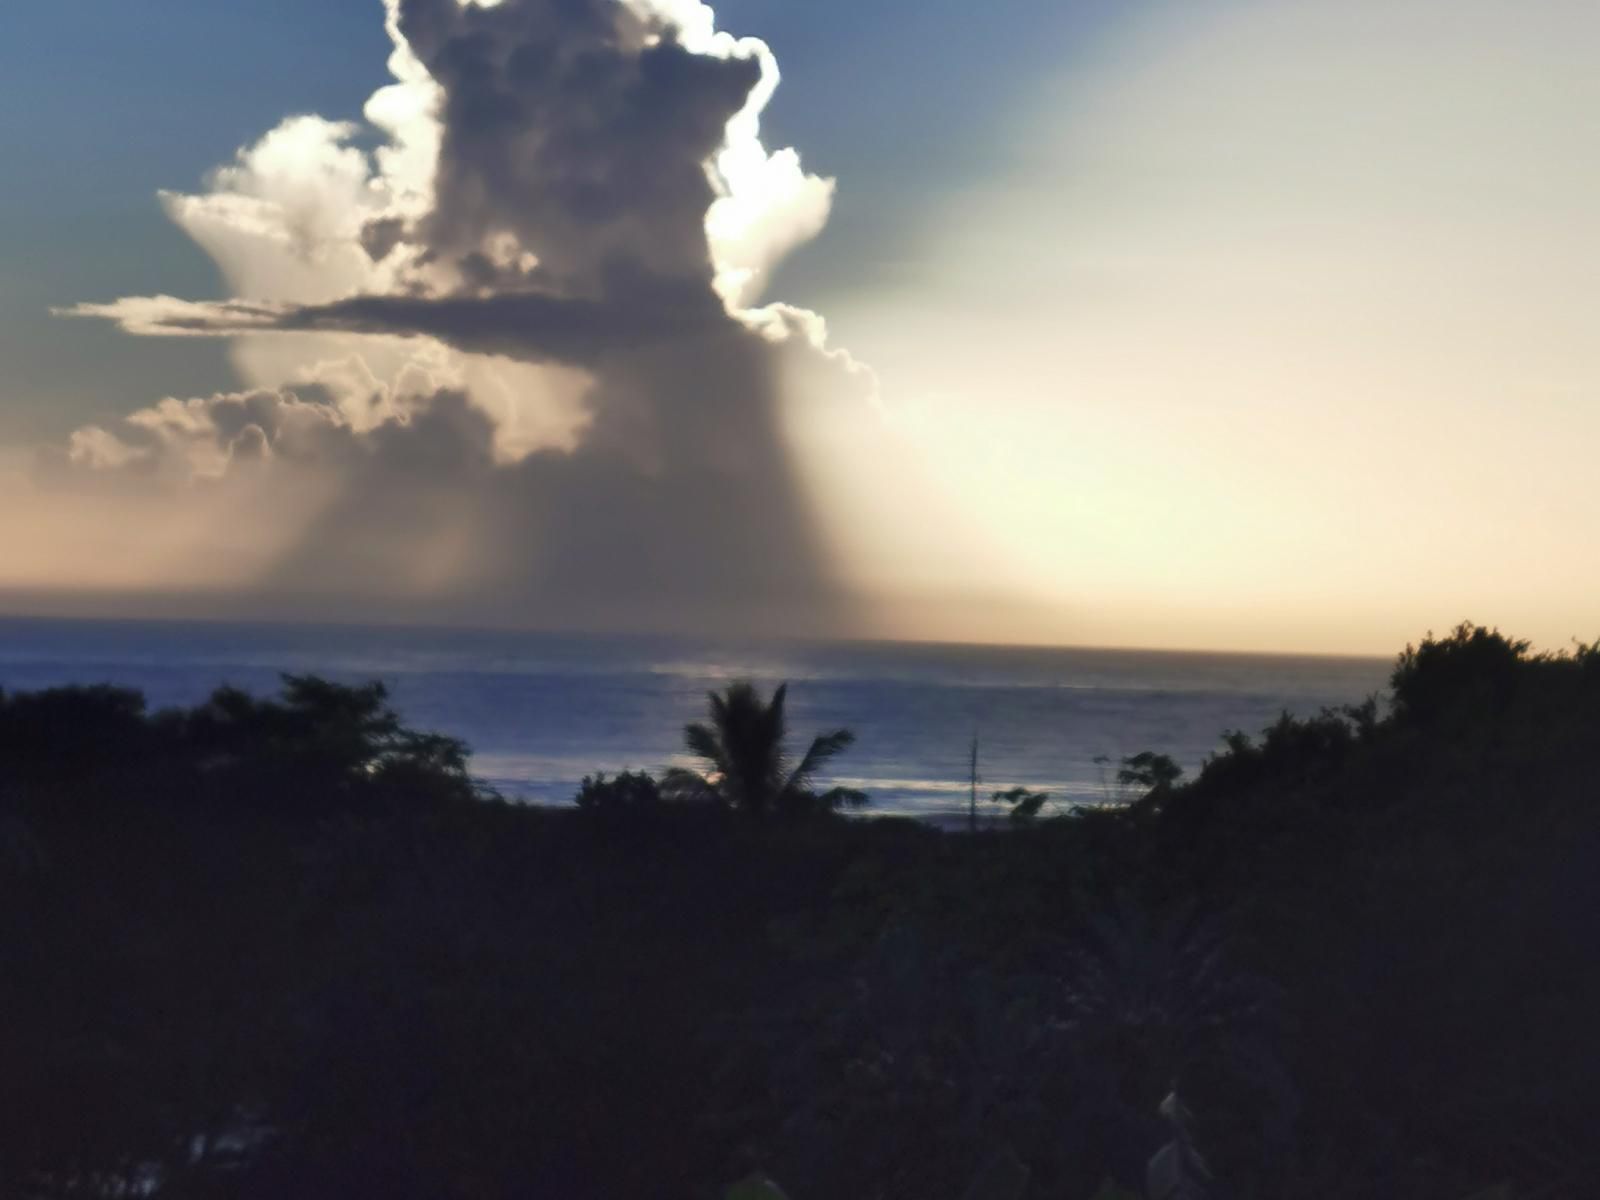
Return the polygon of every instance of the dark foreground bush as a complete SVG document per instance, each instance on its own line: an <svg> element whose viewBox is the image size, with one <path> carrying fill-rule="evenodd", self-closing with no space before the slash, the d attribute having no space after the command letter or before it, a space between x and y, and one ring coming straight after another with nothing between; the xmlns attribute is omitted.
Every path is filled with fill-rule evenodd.
<svg viewBox="0 0 1600 1200"><path fill-rule="evenodd" d="M897 820L768 820L731 805L675 807L641 774L587 781L582 810L533 810L477 799L458 745L406 731L375 692L304 681L273 702L229 694L195 711L150 716L129 693L82 691L0 701L0 1196L409 1197L721 1197L730 1182L767 1174L793 1199L957 1196L1024 1182L1028 1200L1140 1195L1152 1157L1175 1142L1167 1096L1182 1097L1184 1151L1204 1157L1214 1197L1588 1197L1597 1172L1587 1104L1600 1078L1592 1026L1600 995L1593 922L1600 909L1600 658L1592 647L1554 658L1471 627L1406 652L1386 704L1280 721L1259 737L1234 736L1187 786L1151 755L1146 794L1129 806L964 837Z"/></svg>

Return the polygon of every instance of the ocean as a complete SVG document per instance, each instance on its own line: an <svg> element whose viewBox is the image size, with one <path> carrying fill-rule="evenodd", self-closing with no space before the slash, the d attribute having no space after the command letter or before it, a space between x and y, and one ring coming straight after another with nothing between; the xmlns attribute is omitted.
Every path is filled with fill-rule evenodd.
<svg viewBox="0 0 1600 1200"><path fill-rule="evenodd" d="M67 683L110 683L142 689L153 707L194 703L224 682L262 693L276 689L281 673L314 673L349 683L381 678L408 724L457 736L471 745L473 771L511 799L567 804L585 774L683 764L682 727L705 714L707 692L744 677L767 687L788 681L791 736L797 749L814 733L846 726L858 735L825 782L864 789L873 798L869 811L947 820L968 810L970 741L979 739L980 800L1016 784L1047 792L1057 807L1116 799L1115 760L1147 749L1169 754L1192 775L1230 729L1255 733L1286 711L1305 716L1383 691L1392 663L1384 659L882 643L745 642L709 639L379 627L0 618L0 688L22 691Z"/></svg>

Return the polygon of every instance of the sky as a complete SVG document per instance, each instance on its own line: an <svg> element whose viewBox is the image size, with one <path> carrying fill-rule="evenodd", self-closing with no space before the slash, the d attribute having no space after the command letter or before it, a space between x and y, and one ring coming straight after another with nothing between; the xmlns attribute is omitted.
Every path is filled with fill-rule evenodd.
<svg viewBox="0 0 1600 1200"><path fill-rule="evenodd" d="M0 610L95 615L242 616L1373 653L1472 618L1555 647L1600 636L1600 496L1590 466L1600 429L1600 79L1586 61L1600 17L1589 2L1243 0L922 5L673 0L316 0L166 0L142 6L78 0L0 13L0 500Z"/></svg>

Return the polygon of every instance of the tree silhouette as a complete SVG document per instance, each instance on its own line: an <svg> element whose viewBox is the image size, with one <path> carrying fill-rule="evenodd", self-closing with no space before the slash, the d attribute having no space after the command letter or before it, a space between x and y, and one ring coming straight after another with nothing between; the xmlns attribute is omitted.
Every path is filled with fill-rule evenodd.
<svg viewBox="0 0 1600 1200"><path fill-rule="evenodd" d="M764 701L751 683L737 680L720 693L709 693L710 721L689 723L685 728L685 746L705 766L700 772L674 767L663 778L669 794L678 799L715 802L759 818L770 815L795 816L867 804L867 796L858 790L837 787L819 794L811 786L816 773L834 756L853 743L854 733L844 728L816 736L799 762L792 762L785 749L786 729L785 706L787 684L779 685L770 701Z"/></svg>
<svg viewBox="0 0 1600 1200"><path fill-rule="evenodd" d="M1009 805L1010 809L1008 815L1011 820L1021 823L1035 819L1048 801L1048 794L1044 792L1034 791L1022 786L1017 786L1007 790L994 792L992 799L995 803Z"/></svg>

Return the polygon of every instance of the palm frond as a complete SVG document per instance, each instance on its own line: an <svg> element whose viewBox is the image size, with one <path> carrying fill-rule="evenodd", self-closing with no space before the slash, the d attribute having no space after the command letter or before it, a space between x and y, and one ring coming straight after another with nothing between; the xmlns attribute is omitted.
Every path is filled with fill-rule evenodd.
<svg viewBox="0 0 1600 1200"><path fill-rule="evenodd" d="M712 788L730 806L756 816L780 809L794 815L820 807L858 806L867 802L864 794L848 789L835 789L822 798L810 791L810 780L826 761L855 740L849 730L839 730L814 739L808 751L794 767L785 751L787 684L778 685L768 700L747 680L735 680L720 691L709 693L709 721L689 724L684 731L685 747L706 766L702 777L686 771L684 776L701 779L701 786ZM666 783L671 788L673 773L669 773ZM692 786L681 779L678 787Z"/></svg>
<svg viewBox="0 0 1600 1200"><path fill-rule="evenodd" d="M812 776L832 757L852 745L855 739L853 732L847 729L840 729L816 737L800 762L789 775L782 788L782 793L786 795L805 790Z"/></svg>
<svg viewBox="0 0 1600 1200"><path fill-rule="evenodd" d="M708 763L719 773L727 774L728 765L722 740L715 729L703 723L695 722L684 726L684 745L695 756Z"/></svg>
<svg viewBox="0 0 1600 1200"><path fill-rule="evenodd" d="M712 721L720 753L721 787L731 803L747 812L762 812L769 808L776 796L782 752L781 735L775 738L770 708L750 682L741 680L729 685L722 694L713 696Z"/></svg>
<svg viewBox="0 0 1600 1200"><path fill-rule="evenodd" d="M787 734L787 725L785 711L787 688L787 681L777 687L770 702L766 708L763 721L765 738L775 750L773 766L774 782L784 774L784 746Z"/></svg>

